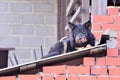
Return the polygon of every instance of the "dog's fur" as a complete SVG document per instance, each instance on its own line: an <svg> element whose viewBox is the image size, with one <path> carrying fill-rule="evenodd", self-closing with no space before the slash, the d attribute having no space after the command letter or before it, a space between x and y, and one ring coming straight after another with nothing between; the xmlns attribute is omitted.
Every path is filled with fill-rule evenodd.
<svg viewBox="0 0 120 80"><path fill-rule="evenodd" d="M93 34L91 32L89 28L91 25L90 19L89 21L85 22L87 23L81 24L76 24L69 22L70 36L71 37L67 38L64 40L58 42L53 46L49 49L51 50L49 51L47 56L44 56L44 58L47 57L49 57L57 55L64 53L71 52L71 51L75 51L76 49L76 47L86 47L89 43L89 45L94 46L95 44L95 38Z"/></svg>

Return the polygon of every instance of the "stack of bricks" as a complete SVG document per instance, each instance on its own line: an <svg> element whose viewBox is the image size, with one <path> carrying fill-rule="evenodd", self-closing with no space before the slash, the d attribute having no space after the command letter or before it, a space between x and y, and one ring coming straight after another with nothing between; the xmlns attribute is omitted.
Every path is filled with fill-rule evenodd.
<svg viewBox="0 0 120 80"><path fill-rule="evenodd" d="M106 30L109 30L107 34L109 33L110 35L110 39L114 41L113 42L117 42L117 45L113 43L111 46L110 41L107 41L108 45L107 52L107 56L101 57L84 57L83 60L83 64L79 66L69 66L65 65L53 66L44 66L43 68L43 72L39 74L31 75L18 75L18 79L21 80L120 80L120 58L118 52L119 54L120 42L120 23L119 8L115 7L112 7L108 8L108 15L106 16L96 15L92 16L93 26L93 32L97 40L99 40L102 34L106 32ZM16 77L14 76L11 76L7 77L0 77L0 80L16 80Z"/></svg>
<svg viewBox="0 0 120 80"><path fill-rule="evenodd" d="M107 15L93 15L92 18L92 30L95 37L98 42L99 42L99 38L100 39L102 34L106 34L106 32L109 36L110 34L110 39L111 40L107 41L107 52L108 50L107 56L116 56L120 55L118 53L120 46L120 14L119 10L120 8L118 7L108 7Z"/></svg>
<svg viewBox="0 0 120 80"><path fill-rule="evenodd" d="M18 75L17 79L15 76L0 77L0 80L18 80L16 79L23 80L120 80L120 75L119 70L120 72L120 68L119 65L120 67L119 61L120 63L120 58L114 57L101 57L97 58L93 57L84 57L83 64L84 65L78 66L68 66L64 65L54 66L44 66L43 69L43 73L32 75L28 74L30 75L21 74L23 75Z"/></svg>

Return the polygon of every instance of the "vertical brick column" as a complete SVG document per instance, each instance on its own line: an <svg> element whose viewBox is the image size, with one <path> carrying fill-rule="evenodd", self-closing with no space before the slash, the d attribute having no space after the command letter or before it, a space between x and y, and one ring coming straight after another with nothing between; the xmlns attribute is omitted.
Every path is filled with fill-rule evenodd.
<svg viewBox="0 0 120 80"><path fill-rule="evenodd" d="M92 31L94 34L97 42L98 40L98 43L100 39L102 34L106 34L110 35L110 39L111 40L107 41L107 48L108 46L107 52L107 56L118 56L118 51L120 47L119 45L120 45L119 37L120 37L119 35L120 31L120 23L118 22L120 22L119 18L120 20L119 13L119 8L117 7L108 7L107 13L109 13L105 16L99 15L93 15L92 18ZM112 51L114 52L111 52Z"/></svg>

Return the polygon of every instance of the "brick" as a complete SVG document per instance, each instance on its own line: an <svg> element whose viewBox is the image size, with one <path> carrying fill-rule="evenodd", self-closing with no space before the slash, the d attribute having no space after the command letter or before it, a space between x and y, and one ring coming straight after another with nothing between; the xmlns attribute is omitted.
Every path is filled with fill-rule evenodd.
<svg viewBox="0 0 120 80"><path fill-rule="evenodd" d="M110 36L110 38L117 38L118 34L118 31L114 30L106 30L104 34L106 34Z"/></svg>
<svg viewBox="0 0 120 80"><path fill-rule="evenodd" d="M56 5L52 4L40 3L35 3L35 12L45 12L43 13L48 12L54 12L54 6Z"/></svg>
<svg viewBox="0 0 120 80"><path fill-rule="evenodd" d="M27 15L23 15L22 22L24 24L42 24L43 22L43 16L38 14L25 14Z"/></svg>
<svg viewBox="0 0 120 80"><path fill-rule="evenodd" d="M114 30L119 31L120 29L120 24L103 24L102 30L103 28L104 32L106 30Z"/></svg>
<svg viewBox="0 0 120 80"><path fill-rule="evenodd" d="M115 16L115 23L120 23L120 16Z"/></svg>
<svg viewBox="0 0 120 80"><path fill-rule="evenodd" d="M19 60L17 55L17 57L19 64L21 64L29 62L33 60L33 54L32 57L30 52L30 54L31 58L26 58L28 59L20 57L19 56ZM17 65L15 61L14 60L14 64ZM11 62L10 63L11 65ZM22 68L23 70L23 67Z"/></svg>
<svg viewBox="0 0 120 80"><path fill-rule="evenodd" d="M111 16L103 16L97 15L99 16L95 15L91 17L93 18L92 19L93 23L113 23L113 17Z"/></svg>
<svg viewBox="0 0 120 80"><path fill-rule="evenodd" d="M18 13L23 12L21 13L26 12L32 12L32 4L30 3L22 3L18 2L20 3L17 2L15 3L11 3L11 11L15 13L16 12L20 12Z"/></svg>
<svg viewBox="0 0 120 80"><path fill-rule="evenodd" d="M16 80L16 77L14 76L8 76L4 77L0 77L0 80Z"/></svg>
<svg viewBox="0 0 120 80"><path fill-rule="evenodd" d="M46 16L45 19L45 23L48 24L56 24L57 22L57 18L55 14L51 15L44 15ZM51 21L51 19L52 19L52 20Z"/></svg>
<svg viewBox="0 0 120 80"><path fill-rule="evenodd" d="M97 58L96 61L96 65L99 66L105 66L106 64L105 58Z"/></svg>
<svg viewBox="0 0 120 80"><path fill-rule="evenodd" d="M89 74L90 72L90 68L87 66L67 66L68 74Z"/></svg>
<svg viewBox="0 0 120 80"><path fill-rule="evenodd" d="M20 38L18 37L0 37L0 41L1 41L0 45L2 46L11 47L20 46Z"/></svg>
<svg viewBox="0 0 120 80"><path fill-rule="evenodd" d="M42 75L42 80L54 80L54 77L51 75L44 75L43 77Z"/></svg>
<svg viewBox="0 0 120 80"><path fill-rule="evenodd" d="M107 68L105 67L91 67L91 74L100 75L107 75Z"/></svg>
<svg viewBox="0 0 120 80"><path fill-rule="evenodd" d="M112 67L114 68L109 68L109 75L120 76L120 67Z"/></svg>
<svg viewBox="0 0 120 80"><path fill-rule="evenodd" d="M97 80L110 80L108 76L97 76Z"/></svg>
<svg viewBox="0 0 120 80"><path fill-rule="evenodd" d="M80 80L96 80L96 77L94 76L80 76Z"/></svg>
<svg viewBox="0 0 120 80"><path fill-rule="evenodd" d="M55 78L55 80L66 80L66 75L56 75Z"/></svg>
<svg viewBox="0 0 120 80"><path fill-rule="evenodd" d="M101 35L104 33L101 31L94 31L93 34L94 35L96 40L100 40L101 39Z"/></svg>
<svg viewBox="0 0 120 80"><path fill-rule="evenodd" d="M73 75L69 75L67 80L79 80L78 76L76 75L77 76Z"/></svg>
<svg viewBox="0 0 120 80"><path fill-rule="evenodd" d="M43 68L43 72L47 74L65 74L66 72L66 66L64 65L60 65L62 66L44 66Z"/></svg>
<svg viewBox="0 0 120 80"><path fill-rule="evenodd" d="M118 40L120 40L120 32L119 30L117 37Z"/></svg>
<svg viewBox="0 0 120 80"><path fill-rule="evenodd" d="M8 10L8 2L0 2L0 12L7 12Z"/></svg>
<svg viewBox="0 0 120 80"><path fill-rule="evenodd" d="M34 50L32 49L31 48L32 51L27 54L28 53L26 53L28 57L30 56L35 60L35 56L34 52L35 49L37 59L41 59L43 56L41 54L41 48L40 47L38 48L34 48ZM45 55L45 51L43 46L42 45L44 55ZM47 55L48 54L48 50L46 50ZM23 56L24 54L26 52L23 52ZM27 51L26 48L25 50ZM31 55L31 54L32 54L33 55ZM24 56L24 58L25 58L25 57ZM29 56L28 56L28 55L29 55Z"/></svg>
<svg viewBox="0 0 120 80"><path fill-rule="evenodd" d="M108 7L108 15L118 15L119 13L119 8L115 7Z"/></svg>
<svg viewBox="0 0 120 80"><path fill-rule="evenodd" d="M55 27L43 26L37 26L37 34L41 36L49 36L50 35L55 36L56 35L55 32L56 34L55 30L56 32Z"/></svg>
<svg viewBox="0 0 120 80"><path fill-rule="evenodd" d="M114 37L112 38L110 38L107 42L107 48L118 48L118 40ZM108 52L108 54L109 54L109 53Z"/></svg>
<svg viewBox="0 0 120 80"><path fill-rule="evenodd" d="M100 31L101 29L101 24L95 23L93 23L92 26L92 30L95 31Z"/></svg>
<svg viewBox="0 0 120 80"><path fill-rule="evenodd" d="M107 57L106 60L106 65L111 66L120 66L119 62L120 64L120 58L118 57Z"/></svg>
<svg viewBox="0 0 120 80"><path fill-rule="evenodd" d="M11 27L8 25L2 25L1 23L0 28L0 35L9 35L11 32Z"/></svg>
<svg viewBox="0 0 120 80"><path fill-rule="evenodd" d="M18 75L19 80L42 80L40 75Z"/></svg>
<svg viewBox="0 0 120 80"><path fill-rule="evenodd" d="M15 25L13 26L12 27L14 36L15 35L33 35L34 31L34 30L33 26L29 25L30 26L26 25Z"/></svg>
<svg viewBox="0 0 120 80"><path fill-rule="evenodd" d="M22 40L22 46L29 47L33 47L37 46L44 45L44 41L42 37L23 37Z"/></svg>
<svg viewBox="0 0 120 80"><path fill-rule="evenodd" d="M44 56L47 55L50 48L46 47L48 48L44 47L46 48L43 47Z"/></svg>
<svg viewBox="0 0 120 80"><path fill-rule="evenodd" d="M109 80L120 80L120 77L118 76L114 76L116 77L110 77Z"/></svg>
<svg viewBox="0 0 120 80"><path fill-rule="evenodd" d="M118 49L116 48L107 48L107 56L118 56Z"/></svg>
<svg viewBox="0 0 120 80"><path fill-rule="evenodd" d="M32 58L30 57L34 55L31 54L31 49L29 48L16 48L15 51L15 53L18 59L19 57L19 60L22 56L22 59L27 59L25 58L29 59Z"/></svg>
<svg viewBox="0 0 120 80"><path fill-rule="evenodd" d="M45 37L45 45L46 47L50 47L54 45L52 44L55 44L57 42L57 38L55 37Z"/></svg>
<svg viewBox="0 0 120 80"><path fill-rule="evenodd" d="M0 17L0 23L1 23L4 24L2 23L7 24L15 24L20 23L20 15L12 14L1 14Z"/></svg>
<svg viewBox="0 0 120 80"><path fill-rule="evenodd" d="M91 65L95 65L95 58L93 57L84 57L83 62L84 65L89 65L87 66Z"/></svg>
<svg viewBox="0 0 120 80"><path fill-rule="evenodd" d="M107 34L111 37L109 38L111 39L107 40L107 48L118 48L118 40L117 39L118 35L118 31L114 30L106 30L105 34Z"/></svg>

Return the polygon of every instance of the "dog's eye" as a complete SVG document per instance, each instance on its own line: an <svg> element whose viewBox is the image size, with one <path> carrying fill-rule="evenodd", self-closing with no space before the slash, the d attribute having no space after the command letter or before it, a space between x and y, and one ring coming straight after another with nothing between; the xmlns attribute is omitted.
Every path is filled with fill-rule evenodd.
<svg viewBox="0 0 120 80"><path fill-rule="evenodd" d="M77 31L78 32L80 32L79 28Z"/></svg>
<svg viewBox="0 0 120 80"><path fill-rule="evenodd" d="M84 30L81 30L81 32L84 32Z"/></svg>

